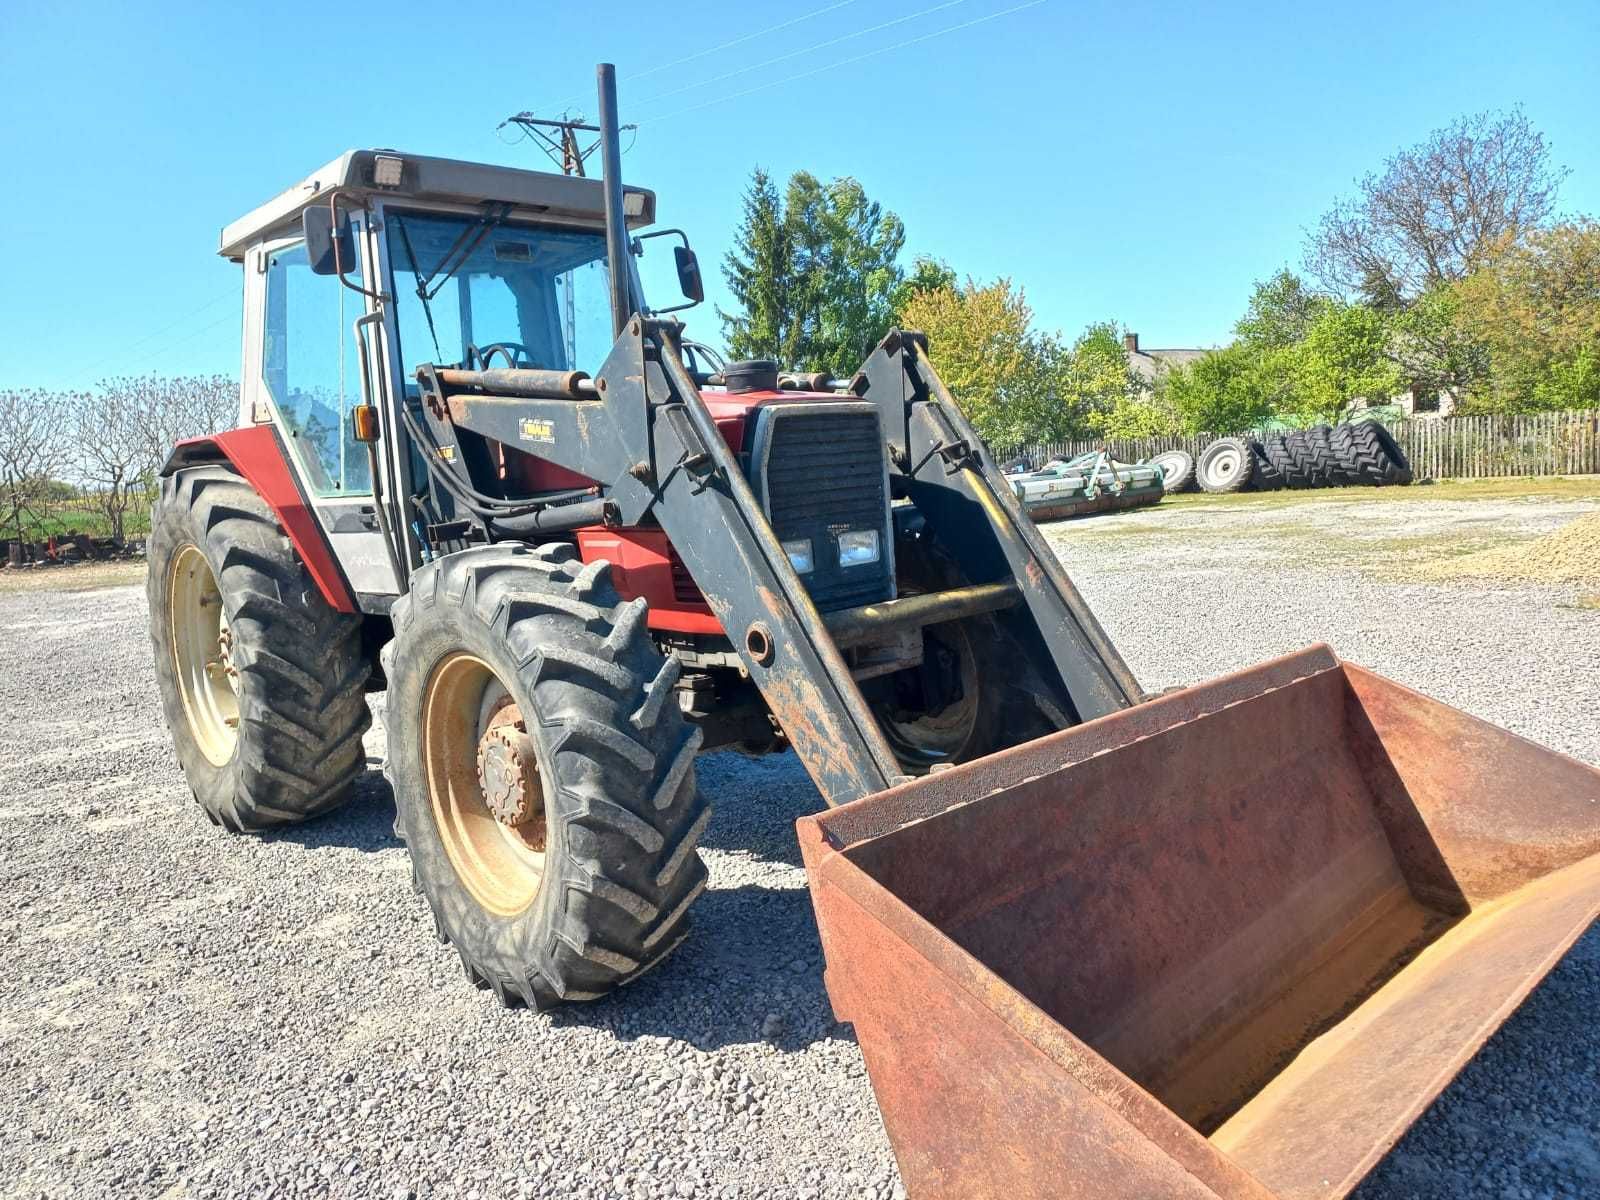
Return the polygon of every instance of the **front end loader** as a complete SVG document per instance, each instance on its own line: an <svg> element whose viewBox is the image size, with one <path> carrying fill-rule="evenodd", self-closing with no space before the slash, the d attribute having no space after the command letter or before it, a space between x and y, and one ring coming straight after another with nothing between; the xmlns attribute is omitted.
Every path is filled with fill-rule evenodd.
<svg viewBox="0 0 1600 1200"><path fill-rule="evenodd" d="M693 767L703 749L794 750L831 811L800 823L836 1012L855 1023L912 1196L1336 1196L1349 1189L1596 915L1600 902L1600 775L1333 659L1324 649L1161 698L1141 690L935 371L919 334L892 331L848 380L781 374L772 362L721 363L643 296L638 262L668 236L686 304L702 298L697 261L680 231L655 229L655 195L620 182L614 73L600 67L601 180L376 151L350 151L223 231L221 252L245 267L245 324L240 427L175 447L153 515L148 586L157 674L179 761L204 812L230 831L270 829L336 808L364 769L369 691L386 692L387 772L416 885L474 984L538 1009L603 996L660 962L682 939L706 874L695 847L710 818Z"/></svg>

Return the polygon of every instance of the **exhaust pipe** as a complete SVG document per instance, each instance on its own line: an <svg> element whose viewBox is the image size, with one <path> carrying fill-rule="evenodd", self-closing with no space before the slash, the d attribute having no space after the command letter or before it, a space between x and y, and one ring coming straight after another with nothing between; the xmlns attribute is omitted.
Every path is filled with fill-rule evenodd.
<svg viewBox="0 0 1600 1200"><path fill-rule="evenodd" d="M602 63L597 66L597 77L607 245L614 337L619 337L633 314L622 183L615 69L614 64Z"/></svg>

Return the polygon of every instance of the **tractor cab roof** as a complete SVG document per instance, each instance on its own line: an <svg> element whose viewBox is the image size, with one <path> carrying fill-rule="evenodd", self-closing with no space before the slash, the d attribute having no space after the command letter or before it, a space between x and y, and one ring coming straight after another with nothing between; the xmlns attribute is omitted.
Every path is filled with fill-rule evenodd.
<svg viewBox="0 0 1600 1200"><path fill-rule="evenodd" d="M513 206L512 216L599 225L605 220L602 180L410 154L392 150L367 149L345 152L301 181L225 227L220 234L219 255L238 261L249 246L264 239L292 233L306 208L336 189L355 202L367 196L450 204L506 203ZM623 194L628 227L646 226L654 222L655 198L653 191L629 187Z"/></svg>

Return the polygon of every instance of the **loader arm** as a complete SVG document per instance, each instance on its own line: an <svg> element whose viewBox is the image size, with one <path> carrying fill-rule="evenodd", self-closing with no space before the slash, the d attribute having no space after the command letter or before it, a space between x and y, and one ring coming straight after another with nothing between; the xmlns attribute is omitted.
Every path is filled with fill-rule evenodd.
<svg viewBox="0 0 1600 1200"><path fill-rule="evenodd" d="M905 776L836 642L860 620L889 619L896 603L822 616L774 534L736 456L723 439L680 355L678 324L634 318L627 323L597 377L529 371L475 372L424 368L418 373L434 469L467 484L473 443L513 445L596 481L598 496L583 507L586 517L631 526L649 518L664 530L825 799L833 806L884 789ZM939 540L956 555L972 586L916 599L917 617L947 606L950 615L982 605L1007 627L1034 664L1046 664L1038 704L1059 727L1124 709L1141 697L1138 686L1004 483L987 453L910 334L887 337L857 376L851 390L876 407L889 454L891 494L912 502Z"/></svg>
<svg viewBox="0 0 1600 1200"><path fill-rule="evenodd" d="M899 765L821 617L774 535L733 453L722 438L679 354L676 324L634 318L628 323L593 383L572 381L562 397L451 392L449 380L470 382L471 373L420 371L425 411L439 436L457 430L535 452L543 459L599 481L612 522L632 526L649 515L664 529L825 799L834 805L881 790L902 778ZM516 377L501 373L484 383L512 384Z"/></svg>
<svg viewBox="0 0 1600 1200"><path fill-rule="evenodd" d="M990 453L929 361L926 338L919 333L891 331L855 376L851 391L877 405L890 446L891 487L911 500L976 583L1013 579L1021 594L1023 611L1006 614L1025 646L1032 644L1037 661L1051 663L1065 694L1067 723L1079 723L1123 709L1144 699L1144 693L1033 522L1022 509Z"/></svg>

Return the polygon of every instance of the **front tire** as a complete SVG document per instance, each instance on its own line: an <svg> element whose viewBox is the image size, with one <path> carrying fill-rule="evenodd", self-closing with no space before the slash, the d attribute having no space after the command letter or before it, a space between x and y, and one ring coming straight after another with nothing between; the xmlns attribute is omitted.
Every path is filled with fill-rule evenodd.
<svg viewBox="0 0 1600 1200"><path fill-rule="evenodd" d="M902 768L909 774L922 775L939 766L970 761L1056 730L1056 726L1037 703L1044 687L1026 663L1027 656L990 613L927 626L923 631L924 655L934 667L953 677L952 699L932 713L917 703L916 689L903 696L900 687L911 682L916 669L873 680L869 704ZM896 539L897 594L904 596L949 590L970 583L954 559L924 530Z"/></svg>
<svg viewBox="0 0 1600 1200"><path fill-rule="evenodd" d="M688 934L687 912L707 881L695 846L711 814L695 786L694 760L702 734L684 721L673 693L679 664L660 655L647 633L644 600L622 601L612 587L608 563L579 563L570 544L533 548L515 544L455 553L421 568L393 612L397 636L383 654L387 671L388 772L397 807L396 829L412 856L414 883L432 909L438 935L455 947L470 981L493 990L503 1004L540 1008L600 997L659 963Z"/></svg>
<svg viewBox="0 0 1600 1200"><path fill-rule="evenodd" d="M361 618L333 610L316 587L272 511L247 482L225 466L186 469L164 479L152 513L147 588L156 676L177 757L195 798L213 822L235 832L269 829L323 814L343 804L366 764L362 738L371 721L364 690L370 667L362 652Z"/></svg>

